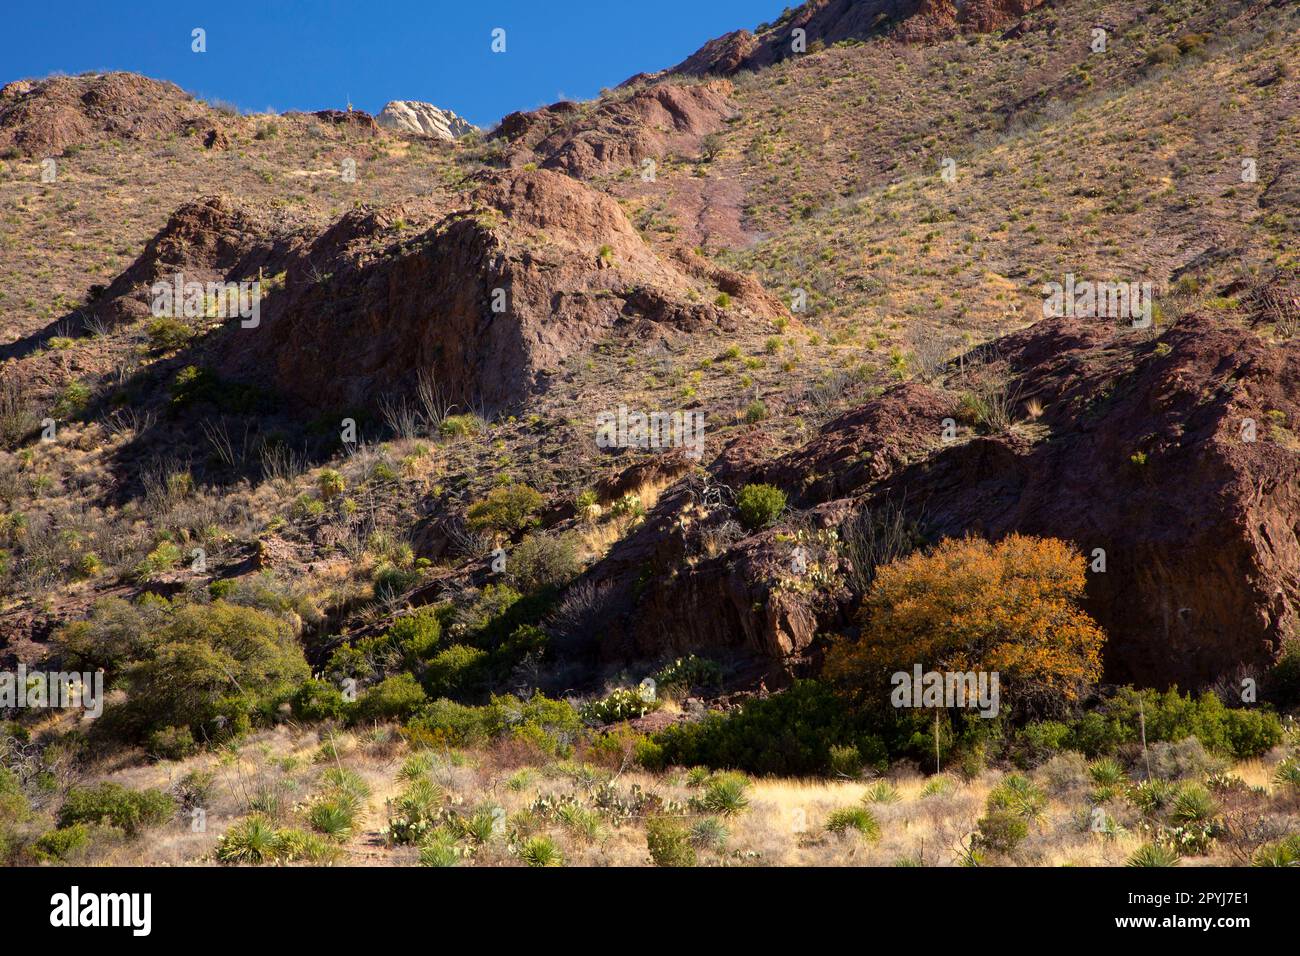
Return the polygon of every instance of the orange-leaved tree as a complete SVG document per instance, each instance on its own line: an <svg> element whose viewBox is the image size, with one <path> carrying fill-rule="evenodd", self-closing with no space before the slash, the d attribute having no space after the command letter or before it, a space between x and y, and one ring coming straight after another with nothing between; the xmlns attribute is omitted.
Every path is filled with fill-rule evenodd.
<svg viewBox="0 0 1300 956"><path fill-rule="evenodd" d="M1074 701L1101 676L1101 652L1106 635L1079 606L1085 583L1085 559L1059 540L1013 534L993 544L980 538L946 539L927 552L918 552L880 568L861 609L861 635L857 641L844 640L830 649L825 674L850 694L875 696L893 672L910 671L919 663L926 672L998 672L1004 702L1040 713Z"/></svg>

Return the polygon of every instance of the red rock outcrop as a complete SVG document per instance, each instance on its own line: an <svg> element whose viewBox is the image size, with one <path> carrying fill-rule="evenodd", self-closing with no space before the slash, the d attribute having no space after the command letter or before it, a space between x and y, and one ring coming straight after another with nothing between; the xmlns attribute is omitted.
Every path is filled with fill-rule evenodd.
<svg viewBox="0 0 1300 956"><path fill-rule="evenodd" d="M628 95L604 100L588 114L572 103L561 103L528 113L513 113L504 119L493 137L507 141L507 160L515 168L532 162L582 178L638 165L647 158L659 161L675 155L696 155L707 136L720 130L738 111L728 99L733 89L727 80L698 84L656 84Z"/></svg>
<svg viewBox="0 0 1300 956"><path fill-rule="evenodd" d="M70 77L53 77L40 81L16 81L0 88L0 146L12 146L29 156L57 154L69 146L82 144L97 136L137 139L166 136L183 130L188 122L210 119L210 110L174 85L123 71Z"/></svg>
<svg viewBox="0 0 1300 956"><path fill-rule="evenodd" d="M1221 319L1185 318L1157 340L1074 320L1048 320L996 343L1022 424L1003 434L976 434L966 425L953 441L941 438L945 419L956 419L962 382L950 379L951 391L908 383L832 421L808 444L774 460L744 463L743 444L721 456L708 479L694 474L663 494L643 526L613 549L591 576L621 596L623 619L612 629L626 636L606 649L614 655L655 654L743 641L751 651L796 667L821 631L843 627L852 609L831 583L809 588L788 570L793 529L723 534L730 511L723 476L732 490L751 480L783 485L795 506L814 509L804 527L833 524L856 508L900 501L931 539L975 533L995 539L1015 532L1064 538L1092 561L1097 548L1105 551L1105 572L1088 574L1087 609L1108 630L1107 678L1191 687L1267 665L1300 620L1300 352ZM824 555L827 569L840 560L832 546ZM1031 402L1037 417L1024 423Z"/></svg>
<svg viewBox="0 0 1300 956"><path fill-rule="evenodd" d="M463 208L431 222L423 231L397 228L398 220L408 220L410 203L387 211L352 213L289 261L285 289L266 305L261 328L231 333L219 349L218 363L226 375L260 380L315 410L373 406L382 396L413 389L419 374L430 371L453 400L502 408L543 387L565 358L617 329L648 322L691 332L732 328L757 316L770 321L780 306L760 291L734 297L729 309L710 304L718 293L647 247L614 200L556 172L539 170L488 173L476 180Z"/></svg>
<svg viewBox="0 0 1300 956"><path fill-rule="evenodd" d="M962 32L990 32L1015 21L1044 2L1040 0L809 0L776 22L761 29L757 34L741 29L710 41L681 63L663 73L639 75L632 80L656 79L666 75L725 76L770 66L793 55L793 30L802 29L809 50L817 43L829 45L846 40L861 40L876 35L889 35L906 42L934 42Z"/></svg>

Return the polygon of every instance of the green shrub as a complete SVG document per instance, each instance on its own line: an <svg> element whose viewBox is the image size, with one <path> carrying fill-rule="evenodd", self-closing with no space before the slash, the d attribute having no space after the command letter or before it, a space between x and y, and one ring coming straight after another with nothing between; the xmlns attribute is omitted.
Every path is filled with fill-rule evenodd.
<svg viewBox="0 0 1300 956"><path fill-rule="evenodd" d="M308 811L308 819L312 829L337 843L346 842L354 832L358 808L354 800L345 795L337 795L312 804Z"/></svg>
<svg viewBox="0 0 1300 956"><path fill-rule="evenodd" d="M1019 774L1010 774L999 783L989 794L987 804L989 811L1006 811L1028 821L1035 821L1041 817L1046 807L1047 801L1046 795L1040 788L1027 778Z"/></svg>
<svg viewBox="0 0 1300 956"><path fill-rule="evenodd" d="M142 581L172 570L180 563L184 556L180 547L169 540L165 540L158 543L148 556L135 566L133 574L136 579Z"/></svg>
<svg viewBox="0 0 1300 956"><path fill-rule="evenodd" d="M472 414L450 415L443 418L438 427L439 435L448 438L463 438L475 436L483 431L485 424L481 418Z"/></svg>
<svg viewBox="0 0 1300 956"><path fill-rule="evenodd" d="M828 815L825 827L830 832L843 833L849 830L855 831L872 842L880 838L880 826L874 815L864 807L846 807L834 810Z"/></svg>
<svg viewBox="0 0 1300 956"><path fill-rule="evenodd" d="M346 486L342 475L334 469L322 469L317 478L317 486L321 496L325 501L329 501L342 494Z"/></svg>
<svg viewBox="0 0 1300 956"><path fill-rule="evenodd" d="M1180 694L1175 687L1165 692L1124 687L1094 711L1085 714L1074 724L1072 745L1090 756L1114 752L1119 745L1139 743L1141 717L1145 717L1147 742L1180 741L1195 736L1211 754L1239 759L1261 756L1282 740L1282 728L1276 713L1262 709L1232 709L1225 707L1215 694L1207 692L1196 698Z"/></svg>
<svg viewBox="0 0 1300 956"><path fill-rule="evenodd" d="M552 839L546 836L536 836L527 840L519 849L519 856L529 867L551 867L563 865L563 857Z"/></svg>
<svg viewBox="0 0 1300 956"><path fill-rule="evenodd" d="M218 842L215 854L216 861L225 864L256 865L302 861L316 863L328 863L338 856L339 850L318 836L293 829L277 829L264 815L256 814L238 821L230 827Z"/></svg>
<svg viewBox="0 0 1300 956"><path fill-rule="evenodd" d="M69 790L58 816L59 827L65 828L79 823L92 824L108 823L133 836L143 829L160 825L172 817L176 810L175 800L167 794L156 790L135 791L114 783L103 783L87 787L74 787Z"/></svg>
<svg viewBox="0 0 1300 956"><path fill-rule="evenodd" d="M40 836L34 843L35 854L39 860L64 862L72 855L88 846L90 841L88 828L83 824L78 823L71 826L48 831Z"/></svg>
<svg viewBox="0 0 1300 956"><path fill-rule="evenodd" d="M295 692L291 700L292 712L297 719L309 722L318 722L343 719L348 707L342 693L334 684L318 679L312 678L303 682Z"/></svg>
<svg viewBox="0 0 1300 956"><path fill-rule="evenodd" d="M861 776L863 769L864 762L861 755L856 746L850 744L832 746L830 750L830 771L833 776L855 779Z"/></svg>
<svg viewBox="0 0 1300 956"><path fill-rule="evenodd" d="M1028 825L1025 819L1017 813L1007 810L992 810L978 821L976 840L978 846L1000 854L1010 855L1028 835Z"/></svg>
<svg viewBox="0 0 1300 956"><path fill-rule="evenodd" d="M582 571L582 564L578 554L578 543L575 537L570 535L553 536L540 534L527 535L511 552L507 560L507 577L524 593L536 592L545 588L559 588L569 583Z"/></svg>
<svg viewBox="0 0 1300 956"><path fill-rule="evenodd" d="M541 494L527 485L513 484L493 489L486 498L472 504L467 511L467 525L473 530L510 534L524 529L535 523L534 514L544 503Z"/></svg>
<svg viewBox="0 0 1300 956"><path fill-rule="evenodd" d="M1151 843L1141 847L1128 857L1124 865L1128 867L1168 867L1177 866L1180 861L1179 854L1174 850L1161 844Z"/></svg>
<svg viewBox="0 0 1300 956"><path fill-rule="evenodd" d="M1257 867L1300 867L1300 834L1294 834L1275 842L1264 845L1257 849L1252 858L1251 865Z"/></svg>
<svg viewBox="0 0 1300 956"><path fill-rule="evenodd" d="M142 739L157 729L188 727L195 739L211 739L245 731L255 718L269 721L277 708L310 673L290 625L274 616L256 609L217 601L204 605L184 605L174 611L151 655L126 667L123 675L128 694L126 702L109 708L101 719L106 731L117 730Z"/></svg>
<svg viewBox="0 0 1300 956"><path fill-rule="evenodd" d="M427 698L421 686L411 674L403 673L387 678L358 696L352 716L353 722L362 723L403 720L413 715L426 703Z"/></svg>
<svg viewBox="0 0 1300 956"><path fill-rule="evenodd" d="M742 812L748 808L749 803L746 792L751 783L741 774L730 772L715 775L708 780L701 795L696 801L698 807L706 812L726 816L734 815Z"/></svg>
<svg viewBox="0 0 1300 956"><path fill-rule="evenodd" d="M680 820L665 816L652 816L646 820L645 827L647 847L654 865L661 867L693 867L696 863L696 853L691 841L691 832Z"/></svg>
<svg viewBox="0 0 1300 956"><path fill-rule="evenodd" d="M732 768L763 775L804 776L824 774L830 769L831 747L854 743L867 764L882 767L887 755L880 739L862 732L843 700L824 685L814 681L798 681L790 689L763 699L756 698L746 701L739 710L723 714L712 712L699 721L676 724L658 733L654 739L659 758L670 764L721 769Z"/></svg>
<svg viewBox="0 0 1300 956"><path fill-rule="evenodd" d="M786 494L779 489L767 484L751 484L743 486L737 497L737 505L741 522L752 531L765 527L776 521L786 507Z"/></svg>
<svg viewBox="0 0 1300 956"><path fill-rule="evenodd" d="M481 649L455 644L441 651L428 661L424 674L423 683L430 697L454 697L474 693L485 684L487 677L487 667L490 655Z"/></svg>
<svg viewBox="0 0 1300 956"><path fill-rule="evenodd" d="M157 759L176 761L184 759L197 751L197 745L189 727L170 726L157 729L148 736L147 748L150 754Z"/></svg>
<svg viewBox="0 0 1300 956"><path fill-rule="evenodd" d="M685 693L695 688L715 687L720 684L722 677L722 669L716 662L698 657L692 654L685 658L678 658L654 674L652 678L655 683L656 690L661 694L673 692Z"/></svg>

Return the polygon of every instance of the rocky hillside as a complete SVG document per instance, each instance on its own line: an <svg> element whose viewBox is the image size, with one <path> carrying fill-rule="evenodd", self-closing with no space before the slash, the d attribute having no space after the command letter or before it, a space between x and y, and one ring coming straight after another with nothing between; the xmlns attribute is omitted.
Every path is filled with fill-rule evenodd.
<svg viewBox="0 0 1300 956"><path fill-rule="evenodd" d="M303 641L314 661L412 606L468 599L494 581L487 555L541 537L574 543L578 565L562 593L588 595L609 633L545 664L592 687L633 662L683 652L730 654L742 676L816 673L828 634L853 633L859 602L844 555L822 542L825 577L812 587L785 574L790 541L827 532L858 513L898 508L919 540L1021 533L1060 539L1107 566L1087 578L1086 609L1107 632L1107 679L1193 686L1268 667L1295 626L1299 565L1295 416L1297 106L1295 9L1280 3L993 2L813 0L770 24L718 38L677 66L631 80L593 100L510 114L487 135L428 104L397 100L375 118L351 110L255 117L197 101L169 84L121 73L12 82L0 92L0 215L5 216L2 473L4 631L8 655L40 660L56 631L107 595L201 594L258 578L301 593ZM1151 285L1150 323L1137 328L1124 316L1043 318L1044 285L1071 277ZM180 274L189 282L260 282L261 318L251 329L213 314L157 316L152 287ZM598 420L619 408L705 417L704 455L597 441ZM522 522L481 533L466 522L495 489L525 486L539 498ZM736 497L745 484L769 484L786 494L787 509L761 529L739 524ZM206 546L203 570L148 564L163 541ZM324 473L343 475L349 508L318 492ZM376 590L376 574L400 565L402 587ZM360 438L339 441L345 419Z"/></svg>

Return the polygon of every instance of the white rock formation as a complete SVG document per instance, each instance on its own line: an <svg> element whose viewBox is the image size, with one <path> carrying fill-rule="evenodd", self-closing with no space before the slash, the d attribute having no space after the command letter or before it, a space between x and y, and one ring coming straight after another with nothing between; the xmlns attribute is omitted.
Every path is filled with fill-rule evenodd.
<svg viewBox="0 0 1300 956"><path fill-rule="evenodd" d="M445 140L453 140L477 129L474 125L453 113L428 103L417 101L393 101L388 103L376 118L378 125Z"/></svg>

